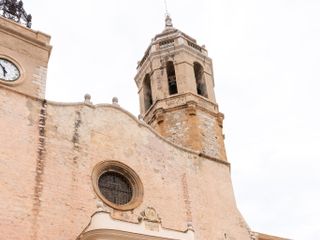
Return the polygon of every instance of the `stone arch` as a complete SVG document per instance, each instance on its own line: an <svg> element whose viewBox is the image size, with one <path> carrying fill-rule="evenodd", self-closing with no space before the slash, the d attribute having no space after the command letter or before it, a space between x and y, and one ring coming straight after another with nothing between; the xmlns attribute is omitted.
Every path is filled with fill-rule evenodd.
<svg viewBox="0 0 320 240"><path fill-rule="evenodd" d="M204 70L201 64L197 62L194 62L194 71L196 83L197 93L198 94L204 97L208 98L207 89L206 83L204 75Z"/></svg>
<svg viewBox="0 0 320 240"><path fill-rule="evenodd" d="M178 93L178 90L176 80L176 76L175 69L174 65L172 61L168 61L166 65L166 69L168 82L169 95L170 95Z"/></svg>
<svg viewBox="0 0 320 240"><path fill-rule="evenodd" d="M148 74L146 74L143 82L143 86L144 100L145 111L146 111L150 108L153 103L152 92L151 86L151 82L150 75Z"/></svg>

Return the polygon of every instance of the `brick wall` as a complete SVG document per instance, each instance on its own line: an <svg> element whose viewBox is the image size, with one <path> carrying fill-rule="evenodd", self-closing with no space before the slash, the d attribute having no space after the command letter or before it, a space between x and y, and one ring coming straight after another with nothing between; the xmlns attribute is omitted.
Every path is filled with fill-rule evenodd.
<svg viewBox="0 0 320 240"><path fill-rule="evenodd" d="M231 182L229 165L199 156L196 152L184 150L162 138L147 125L115 105L100 105L96 107L83 104L59 104L42 101L36 101L6 89L0 88L0 127L1 131L0 144L0 181L1 185L0 206L0 235L9 240L42 240L47 239L74 240L89 222L91 214L96 210L97 196L93 190L91 176L93 168L97 163L107 160L115 160L120 161L132 168L140 177L144 187L144 196L142 204L132 211L122 212L111 210L113 217L127 221L137 220L138 215L147 207L154 207L162 220L163 227L182 231L186 230L188 222L192 222L195 230L196 238L202 240L223 239L226 232L231 239L249 239L249 233L236 207Z"/></svg>

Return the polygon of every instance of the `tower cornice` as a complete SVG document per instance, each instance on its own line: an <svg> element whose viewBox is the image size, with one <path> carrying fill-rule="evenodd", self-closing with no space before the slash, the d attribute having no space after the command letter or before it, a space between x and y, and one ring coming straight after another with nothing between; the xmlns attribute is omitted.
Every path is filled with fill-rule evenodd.
<svg viewBox="0 0 320 240"><path fill-rule="evenodd" d="M153 120L152 116L154 116L157 109L162 109L163 112L167 112L174 111L174 110L187 108L191 106L202 111L207 113L213 116L223 116L223 114L219 112L219 108L217 104L216 104L204 97L191 93L186 93L184 94L174 95L164 99L157 99L154 103L144 115L144 121L150 125Z"/></svg>
<svg viewBox="0 0 320 240"><path fill-rule="evenodd" d="M143 65L150 55L151 55L155 52L157 52L160 50L166 50L172 47L177 48L181 46L187 46L194 50L196 50L196 52L206 56L208 55L208 53L204 46L197 45L197 41L188 35L176 29L171 29L171 30L161 33L157 35L153 38L144 55L140 61L138 63L137 70L138 70L143 67Z"/></svg>
<svg viewBox="0 0 320 240"><path fill-rule="evenodd" d="M51 49L51 46L49 45L51 37L48 35L44 33L27 28L13 21L0 16L0 24L1 26L0 31L4 33L9 34L27 42L37 46L38 47L47 49Z"/></svg>

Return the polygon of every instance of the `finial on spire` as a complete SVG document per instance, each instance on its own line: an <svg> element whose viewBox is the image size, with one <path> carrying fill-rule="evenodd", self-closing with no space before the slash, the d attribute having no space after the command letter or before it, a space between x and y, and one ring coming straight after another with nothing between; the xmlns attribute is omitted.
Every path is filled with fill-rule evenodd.
<svg viewBox="0 0 320 240"><path fill-rule="evenodd" d="M169 14L167 14L166 17L165 22L165 26L166 28L170 28L173 27L172 20Z"/></svg>
<svg viewBox="0 0 320 240"><path fill-rule="evenodd" d="M167 2L168 1L164 0L165 8L165 17L166 15L165 22L165 27L168 28L173 27L172 20L169 14L168 9Z"/></svg>

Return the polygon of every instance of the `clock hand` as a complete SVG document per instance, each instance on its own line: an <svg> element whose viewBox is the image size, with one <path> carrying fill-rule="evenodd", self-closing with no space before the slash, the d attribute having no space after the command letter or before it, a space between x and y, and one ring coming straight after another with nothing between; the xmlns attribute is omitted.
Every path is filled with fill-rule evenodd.
<svg viewBox="0 0 320 240"><path fill-rule="evenodd" d="M6 76L7 72L5 68L1 63L0 65L3 71L4 75L4 78Z"/></svg>

